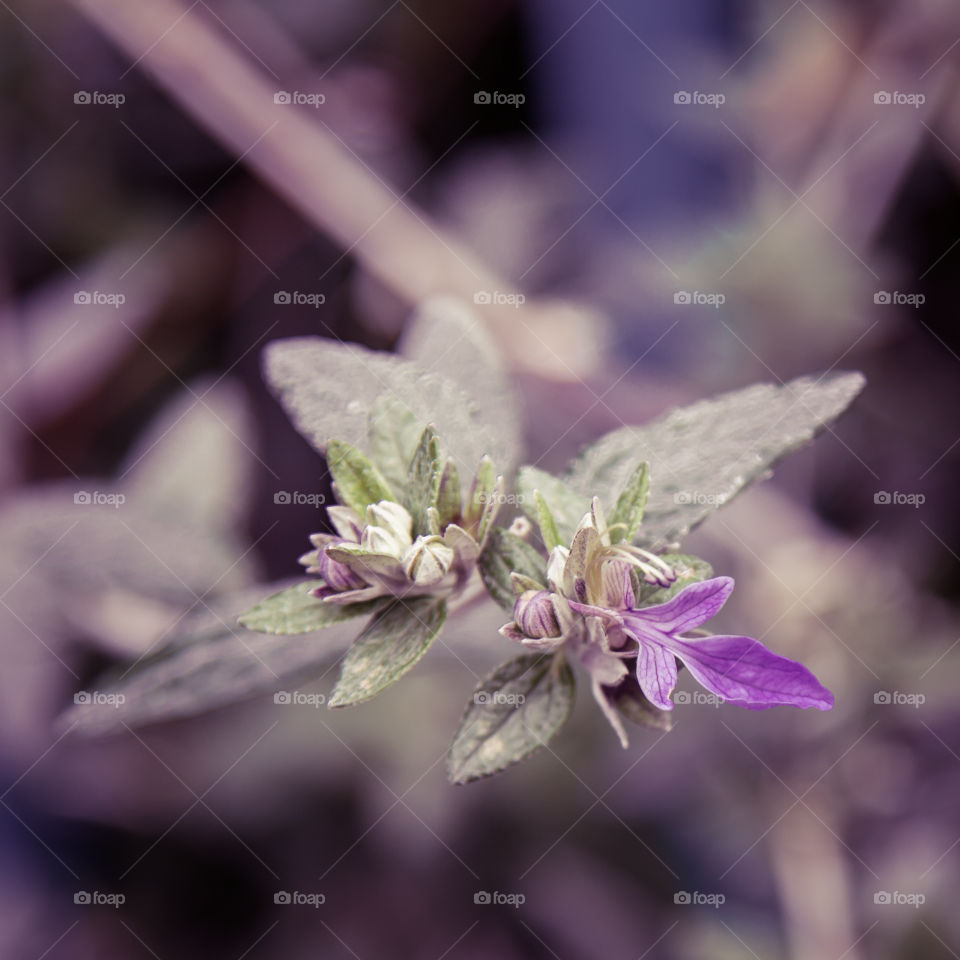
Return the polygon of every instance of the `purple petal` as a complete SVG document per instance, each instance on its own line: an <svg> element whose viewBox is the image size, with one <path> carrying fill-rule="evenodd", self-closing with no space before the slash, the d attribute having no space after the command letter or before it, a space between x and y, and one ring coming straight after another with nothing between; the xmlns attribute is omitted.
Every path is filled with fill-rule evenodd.
<svg viewBox="0 0 960 960"><path fill-rule="evenodd" d="M670 695L677 682L678 674L675 657L670 651L657 644L641 642L638 649L636 672L638 682L643 693L654 705L663 710L673 710L673 705Z"/></svg>
<svg viewBox="0 0 960 960"><path fill-rule="evenodd" d="M804 708L830 709L834 702L833 694L820 684L814 675L801 664L773 653L753 638L738 636L715 636L700 640L669 639L669 648L682 660L696 680L704 687L728 701L734 701L740 706L755 708L786 704Z"/></svg>
<svg viewBox="0 0 960 960"><path fill-rule="evenodd" d="M677 634L696 628L714 616L723 606L733 589L735 581L729 577L719 577L688 585L670 600L662 604L647 607L625 614L625 620L639 619L648 623L664 634Z"/></svg>

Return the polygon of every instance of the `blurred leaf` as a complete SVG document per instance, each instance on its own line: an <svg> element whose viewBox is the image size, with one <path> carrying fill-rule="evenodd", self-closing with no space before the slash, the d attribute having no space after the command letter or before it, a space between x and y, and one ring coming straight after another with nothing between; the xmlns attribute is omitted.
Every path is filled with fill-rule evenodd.
<svg viewBox="0 0 960 960"><path fill-rule="evenodd" d="M672 712L659 709L648 700L639 687L635 674L632 670L616 688L607 688L607 694L617 711L625 718L636 724L663 731L672 730Z"/></svg>
<svg viewBox="0 0 960 960"><path fill-rule="evenodd" d="M407 600L395 600L377 614L351 646L343 661L340 678L329 700L329 707L341 707L368 700L399 679L418 662L425 653L441 628L446 618L446 606L444 600L433 597L420 597Z"/></svg>
<svg viewBox="0 0 960 960"><path fill-rule="evenodd" d="M615 508L607 520L611 543L628 542L632 540L641 524L649 492L650 480L648 465L642 462L634 471L618 499Z"/></svg>
<svg viewBox="0 0 960 960"><path fill-rule="evenodd" d="M461 490L459 476L456 465L453 461L448 459L444 465L440 480L437 498L437 504L438 520L440 529L444 529L448 524L457 522L460 518L461 504Z"/></svg>
<svg viewBox="0 0 960 960"><path fill-rule="evenodd" d="M545 573L546 561L537 549L506 529L495 527L491 530L486 546L480 555L478 566L484 583L493 598L505 609L512 611L514 606L514 594L511 582L511 573L516 572L539 584L542 589L546 587Z"/></svg>
<svg viewBox="0 0 960 960"><path fill-rule="evenodd" d="M355 604L338 604L326 603L312 596L310 592L320 582L314 579L295 584L271 595L238 617L238 622L247 629L270 634L296 635L316 631L341 621L372 612L378 606L378 602Z"/></svg>
<svg viewBox="0 0 960 960"><path fill-rule="evenodd" d="M366 515L366 506L384 500L395 500L394 495L381 474L370 460L365 455L349 444L336 440L329 443L326 454L328 467L337 491L340 502L350 507L363 519Z"/></svg>
<svg viewBox="0 0 960 960"><path fill-rule="evenodd" d="M486 510L490 497L496 487L496 476L495 467L489 456L484 456L478 464L468 499L465 505L464 520L469 525L479 524Z"/></svg>
<svg viewBox="0 0 960 960"><path fill-rule="evenodd" d="M264 350L265 378L300 433L319 451L324 452L333 436L360 448L366 446L369 412L380 397L404 403L419 424L433 423L446 446L446 451L464 474L473 470L482 456L489 453L504 470L515 462L519 442L517 433L507 420L496 420L490 408L469 384L455 382L440 373L429 371L403 358L353 345L346 345L314 337L273 341Z"/></svg>
<svg viewBox="0 0 960 960"><path fill-rule="evenodd" d="M655 547L674 541L704 520L709 514L765 473L780 457L809 441L817 432L841 414L865 385L860 373L836 373L817 378L802 377L780 387L764 383L680 408L646 425L624 427L611 432L584 450L573 464L567 482L584 496L598 496L607 503L626 485L638 462L649 462L653 485L637 543Z"/></svg>
<svg viewBox="0 0 960 960"><path fill-rule="evenodd" d="M410 463L425 425L418 422L411 411L402 403L388 396L381 396L374 401L369 417L367 447L371 458L393 490L401 491L407 482Z"/></svg>
<svg viewBox="0 0 960 960"><path fill-rule="evenodd" d="M525 653L502 664L478 685L464 715L449 752L447 762L449 779L455 783L465 783L495 773L524 758L548 742L569 717L575 692L573 673L561 654L550 657Z"/></svg>

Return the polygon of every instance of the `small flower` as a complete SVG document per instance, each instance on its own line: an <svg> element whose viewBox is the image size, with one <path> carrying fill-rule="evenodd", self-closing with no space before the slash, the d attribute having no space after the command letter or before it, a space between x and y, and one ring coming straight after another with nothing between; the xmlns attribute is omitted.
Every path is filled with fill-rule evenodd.
<svg viewBox="0 0 960 960"><path fill-rule="evenodd" d="M626 746L626 734L606 690L620 684L632 666L643 695L660 710L672 710L671 694L677 680L677 660L681 661L700 684L729 703L749 709L761 709L782 704L826 710L833 706L833 697L803 665L773 653L756 640L745 636L724 635L693 638L685 635L717 614L735 587L732 577L718 577L690 584L662 604L638 606L633 570L642 581L666 587L676 579L675 573L661 558L628 544L611 545L597 500L583 519L569 548L555 547L546 566L550 590L524 593L515 602L514 621L501 629L501 633L535 650L562 647L589 673L595 699ZM549 618L547 609L554 611L559 634L540 629Z"/></svg>
<svg viewBox="0 0 960 960"><path fill-rule="evenodd" d="M440 583L450 570L456 557L454 550L445 544L443 538L437 535L426 537L420 535L405 553L403 559L404 570L409 580L421 586L430 586Z"/></svg>

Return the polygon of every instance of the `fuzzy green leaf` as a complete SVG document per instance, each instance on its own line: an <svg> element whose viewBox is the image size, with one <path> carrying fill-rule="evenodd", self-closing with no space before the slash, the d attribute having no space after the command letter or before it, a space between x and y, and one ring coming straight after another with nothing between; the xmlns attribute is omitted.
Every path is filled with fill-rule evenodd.
<svg viewBox="0 0 960 960"><path fill-rule="evenodd" d="M371 458L393 490L400 494L405 488L408 478L409 466L424 428L405 404L389 396L382 396L377 398L370 412L368 430L368 447Z"/></svg>
<svg viewBox="0 0 960 960"><path fill-rule="evenodd" d="M590 498L577 493L562 480L536 467L524 466L519 469L515 481L517 499L524 512L532 522L539 523L536 495L538 491L550 509L562 545L568 545L576 529L582 518L590 507Z"/></svg>
<svg viewBox="0 0 960 960"><path fill-rule="evenodd" d="M557 546L562 545L556 522L546 502L540 492L535 491L535 500L537 521L541 536L547 550L551 551Z"/></svg>
<svg viewBox="0 0 960 960"><path fill-rule="evenodd" d="M546 587L545 571L546 561L536 548L504 528L494 527L491 531L486 545L479 558L478 566L484 583L493 598L505 609L512 611L514 606L514 593L511 581L511 573L518 573L537 583L542 588Z"/></svg>
<svg viewBox="0 0 960 960"><path fill-rule="evenodd" d="M371 613L377 606L379 601L346 605L328 604L310 595L310 590L317 587L320 581L310 580L291 586L268 597L238 617L238 622L247 629L267 634L282 635L294 635L312 632L351 618Z"/></svg>
<svg viewBox="0 0 960 960"><path fill-rule="evenodd" d="M343 660L340 677L329 702L329 707L341 707L368 700L399 679L421 659L442 627L446 617L446 606L444 600L433 597L418 597L406 600L395 600L379 612L356 639Z"/></svg>
<svg viewBox="0 0 960 960"><path fill-rule="evenodd" d="M368 457L352 446L341 441L332 440L327 446L326 452L327 463L340 501L354 510L362 519L366 514L366 506L384 500L395 500L394 496L384 477Z"/></svg>
<svg viewBox="0 0 960 960"><path fill-rule="evenodd" d="M611 543L630 542L641 524L648 496L650 484L649 466L644 462L635 469L618 499L615 507L608 519Z"/></svg>
<svg viewBox="0 0 960 960"><path fill-rule="evenodd" d="M462 784L496 773L528 756L551 739L569 717L574 697L574 680L572 671L561 654L550 657L525 653L502 664L478 685L464 715L448 754L447 763L449 777L452 782Z"/></svg>
<svg viewBox="0 0 960 960"><path fill-rule="evenodd" d="M413 520L413 537L429 534L429 509L437 507L437 500L443 465L440 457L439 444L436 432L431 425L424 429L410 463L406 488L406 506Z"/></svg>

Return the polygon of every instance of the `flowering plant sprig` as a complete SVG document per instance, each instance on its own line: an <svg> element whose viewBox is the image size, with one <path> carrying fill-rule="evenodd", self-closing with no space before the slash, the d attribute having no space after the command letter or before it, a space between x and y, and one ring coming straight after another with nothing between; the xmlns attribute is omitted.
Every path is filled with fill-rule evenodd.
<svg viewBox="0 0 960 960"><path fill-rule="evenodd" d="M544 744L565 720L572 702L573 678L569 663L584 669L594 697L624 747L629 746L622 716L657 725L659 716L674 709L671 694L678 679L678 660L701 685L723 701L753 710L782 705L830 709L834 697L803 665L773 653L751 637L727 635L694 637L689 634L718 613L735 586L731 577L713 577L709 566L695 558L653 553L630 543L640 526L649 487L649 473L645 464L635 469L608 522L596 497L567 546L560 543L555 520L539 490L534 494L541 536L550 553L539 570L533 561L524 572L511 570L509 580L514 599L513 620L500 629L502 635L554 662L544 670L540 658L526 654L500 667L479 686L451 749L449 762L452 778L461 782L494 772ZM512 722L512 737L506 738L501 724L491 747L487 742L493 714ZM526 673L537 680L536 685L515 689ZM517 715L510 719L503 708L512 708Z"/></svg>
<svg viewBox="0 0 960 960"><path fill-rule="evenodd" d="M331 707L350 705L371 698L406 673L426 652L446 620L447 601L463 592L471 581L503 497L504 482L487 456L480 461L467 498L463 498L455 461L442 457L436 431L429 425L421 433L404 472L397 473L396 462L383 463L395 477L389 482L373 459L346 442L330 440L325 451L337 504L326 508L334 533L315 533L309 538L314 548L299 559L315 579L288 588L269 597L239 618L241 625L263 632L285 634L310 632L354 616L374 614L343 659L340 678L328 702ZM400 404L380 410L377 429L394 431L399 417L407 428L412 415Z"/></svg>

